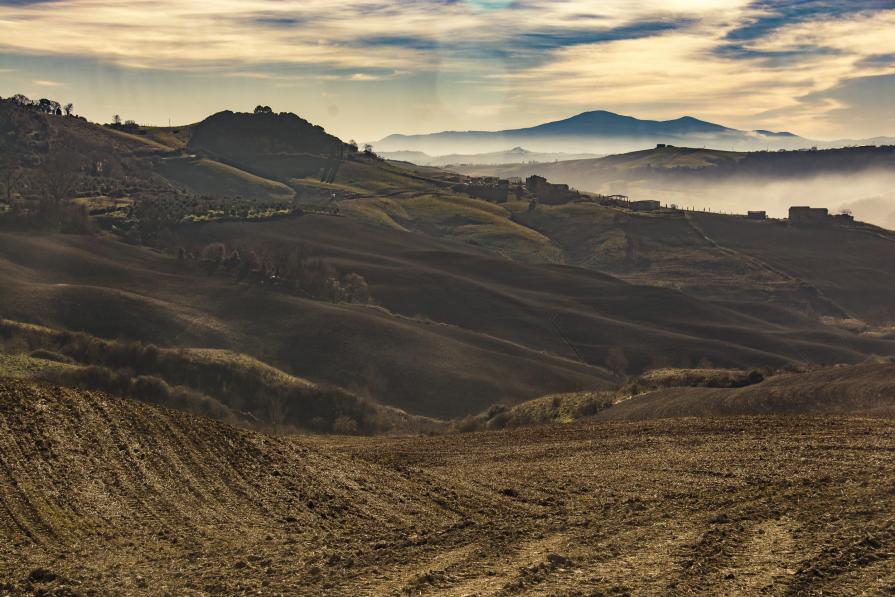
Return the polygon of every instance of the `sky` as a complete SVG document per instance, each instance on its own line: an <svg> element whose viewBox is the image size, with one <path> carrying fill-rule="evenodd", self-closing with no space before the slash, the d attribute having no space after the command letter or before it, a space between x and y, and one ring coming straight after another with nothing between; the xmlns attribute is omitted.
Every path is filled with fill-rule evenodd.
<svg viewBox="0 0 895 597"><path fill-rule="evenodd" d="M0 97L17 93L75 103L75 111L96 122L110 122L114 113L147 125L185 124L224 109L246 111L258 104L299 114L342 138L372 141L393 133L421 133L445 130L495 130L533 125L600 108L641 118L670 119L688 115L737 128L787 130L814 139L854 139L895 134L895 0L676 0L639 2L628 0L369 0L349 2L307 0L0 0Z"/></svg>

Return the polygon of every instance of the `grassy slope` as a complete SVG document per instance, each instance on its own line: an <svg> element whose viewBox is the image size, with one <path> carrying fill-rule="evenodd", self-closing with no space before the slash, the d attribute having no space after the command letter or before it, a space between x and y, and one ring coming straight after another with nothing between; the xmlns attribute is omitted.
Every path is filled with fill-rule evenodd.
<svg viewBox="0 0 895 597"><path fill-rule="evenodd" d="M230 166L211 160L186 157L164 158L159 162L157 171L169 180L198 194L222 197L237 196L262 199L291 197L294 191L284 184L257 176Z"/></svg>
<svg viewBox="0 0 895 597"><path fill-rule="evenodd" d="M29 379L48 371L68 368L72 368L72 365L42 358L32 356L22 353L12 353L0 352L0 377L5 377L21 379Z"/></svg>
<svg viewBox="0 0 895 597"><path fill-rule="evenodd" d="M895 416L895 363L882 363L826 368L805 373L779 374L761 383L740 388L666 388L647 392L620 403L600 413L597 418L608 420L637 420L672 417L704 417L770 414L843 413L866 416Z"/></svg>

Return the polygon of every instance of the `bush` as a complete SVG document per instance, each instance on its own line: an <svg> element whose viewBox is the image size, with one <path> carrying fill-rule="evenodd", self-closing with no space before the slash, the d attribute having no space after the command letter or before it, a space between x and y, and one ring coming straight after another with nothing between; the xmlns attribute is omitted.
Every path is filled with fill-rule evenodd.
<svg viewBox="0 0 895 597"><path fill-rule="evenodd" d="M35 358L67 364L75 364L74 359L62 354L48 350L43 349L39 349L31 352L29 356Z"/></svg>
<svg viewBox="0 0 895 597"><path fill-rule="evenodd" d="M333 424L333 432L342 435L353 435L358 433L358 424L353 418L346 416L341 416L336 419Z"/></svg>

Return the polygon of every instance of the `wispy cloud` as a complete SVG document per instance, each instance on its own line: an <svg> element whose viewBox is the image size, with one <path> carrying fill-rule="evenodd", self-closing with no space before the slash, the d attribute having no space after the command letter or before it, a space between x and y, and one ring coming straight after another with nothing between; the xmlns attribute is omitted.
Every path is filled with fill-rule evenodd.
<svg viewBox="0 0 895 597"><path fill-rule="evenodd" d="M49 80L34 79L30 82L34 84L45 87L62 87L64 84L60 82Z"/></svg>
<svg viewBox="0 0 895 597"><path fill-rule="evenodd" d="M0 50L8 54L87 58L119 67L251 79L280 87L301 88L300 81L320 81L333 85L390 86L394 98L418 97L428 113L459 102L454 114L486 119L497 111L520 119L563 116L580 109L604 108L651 117L670 117L684 112L744 127L759 116L772 120L755 125L794 129L803 134L834 132L832 118L847 100L809 101L804 99L855 78L895 74L895 5L889 0L656 0L649 2L573 0L359 0L345 4L322 0L209 0L200 4L178 0L0 0ZM421 76L434 81L436 97L418 86ZM52 85L53 73L36 73L35 85Z"/></svg>

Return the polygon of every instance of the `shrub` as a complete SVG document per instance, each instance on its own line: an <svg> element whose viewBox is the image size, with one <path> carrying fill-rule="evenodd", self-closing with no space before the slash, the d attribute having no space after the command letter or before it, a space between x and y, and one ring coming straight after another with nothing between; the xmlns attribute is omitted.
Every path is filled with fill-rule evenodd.
<svg viewBox="0 0 895 597"><path fill-rule="evenodd" d="M353 435L358 433L358 424L353 418L346 416L339 416L333 423L332 429L334 433L342 435Z"/></svg>

